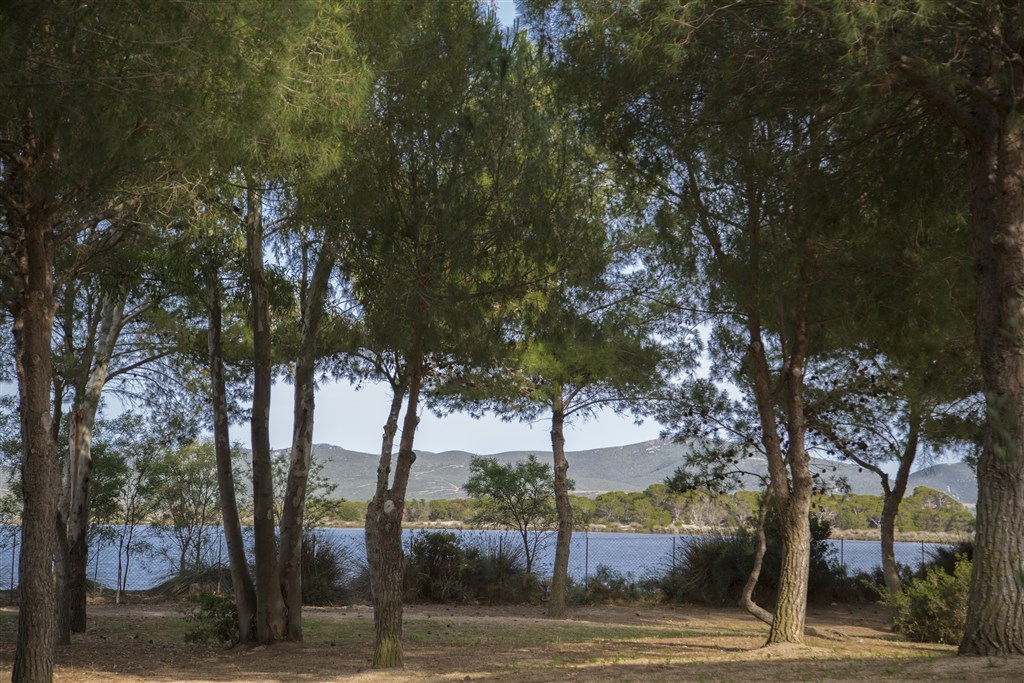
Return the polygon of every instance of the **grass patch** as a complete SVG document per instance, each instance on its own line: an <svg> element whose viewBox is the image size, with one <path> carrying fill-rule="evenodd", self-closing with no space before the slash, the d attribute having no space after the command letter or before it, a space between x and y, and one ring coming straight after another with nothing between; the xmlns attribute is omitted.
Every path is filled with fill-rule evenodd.
<svg viewBox="0 0 1024 683"><path fill-rule="evenodd" d="M655 639L678 639L707 635L703 631L657 626L628 626L585 623L571 621L546 624L531 622L496 624L454 621L441 618L406 620L403 629L403 636L406 642L445 647L502 647L513 643L517 646L525 647L558 644L595 643ZM309 616L304 618L303 627L306 640L311 643L354 641L372 641L374 636L372 619L326 619ZM731 633L728 635L757 635L752 631Z"/></svg>

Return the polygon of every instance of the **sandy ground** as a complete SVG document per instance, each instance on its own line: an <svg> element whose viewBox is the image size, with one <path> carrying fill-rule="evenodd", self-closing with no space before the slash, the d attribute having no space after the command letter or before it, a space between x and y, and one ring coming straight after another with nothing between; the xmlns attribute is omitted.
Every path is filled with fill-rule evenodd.
<svg viewBox="0 0 1024 683"><path fill-rule="evenodd" d="M959 658L952 647L906 643L889 631L885 609L872 605L811 608L808 623L834 635L836 639L808 638L805 645L762 648L768 629L739 610L723 609L617 606L576 608L567 620L556 621L545 618L542 607L413 606L406 609L404 669L377 672L369 668L372 645L372 611L366 606L306 610L306 643L229 649L185 643L182 637L186 627L175 604L115 606L90 605L90 629L58 652L56 680L65 683L119 683L189 681L231 682L410 681L744 681L983 681L987 683L1024 681L1024 658ZM0 609L0 676L9 679L16 614L12 607Z"/></svg>

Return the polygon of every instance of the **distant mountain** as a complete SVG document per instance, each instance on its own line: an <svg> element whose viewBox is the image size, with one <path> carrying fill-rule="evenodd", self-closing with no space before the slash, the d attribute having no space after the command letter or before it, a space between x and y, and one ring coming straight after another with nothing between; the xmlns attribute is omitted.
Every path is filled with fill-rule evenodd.
<svg viewBox="0 0 1024 683"><path fill-rule="evenodd" d="M577 495L593 496L610 491L642 491L652 484L662 482L684 463L690 446L665 440L653 440L625 446L568 452L569 475L575 482ZM474 454L463 451L448 451L437 453L417 450L417 458L410 475L408 498L460 498L465 496L461 488L468 478L468 465ZM324 464L324 475L339 486L333 495L350 500L368 500L373 494L378 456L347 450L333 445L320 444L313 446L317 459ZM966 464L959 463L935 465L911 474L908 493L918 486L927 486L950 494L965 504L975 504L977 494L974 474ZM874 474L847 463L813 459L811 468L827 481L839 477L845 478L854 493L880 495L882 491L879 480ZM531 451L509 451L486 456L505 463L523 460L532 452L545 462L550 459L550 453ZM768 470L763 456L750 456L745 464L746 468L762 474ZM743 488L755 488L760 484L754 476L743 482Z"/></svg>

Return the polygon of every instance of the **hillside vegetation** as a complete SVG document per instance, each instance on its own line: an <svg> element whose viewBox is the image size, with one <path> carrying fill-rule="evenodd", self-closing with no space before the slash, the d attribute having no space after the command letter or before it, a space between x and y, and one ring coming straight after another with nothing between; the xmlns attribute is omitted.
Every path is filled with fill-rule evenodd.
<svg viewBox="0 0 1024 683"><path fill-rule="evenodd" d="M739 527L756 512L758 494L752 491L718 494L695 490L682 494L672 493L665 484L654 484L639 492L607 492L594 497L572 496L578 527L596 530L629 530L686 532ZM967 507L945 493L921 486L903 501L897 521L897 530L904 533L929 533L968 534L974 530L974 517ZM814 498L813 513L828 522L836 532L857 531L877 531L882 511L882 497L863 494L819 495ZM406 505L404 521L408 524L471 525L477 510L473 499L413 499ZM324 512L328 524L361 524L365 516L366 503L357 501L328 501Z"/></svg>

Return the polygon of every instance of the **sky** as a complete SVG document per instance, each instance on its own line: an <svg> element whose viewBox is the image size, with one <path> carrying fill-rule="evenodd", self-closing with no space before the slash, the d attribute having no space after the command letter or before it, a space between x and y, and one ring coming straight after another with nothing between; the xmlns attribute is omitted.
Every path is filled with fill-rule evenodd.
<svg viewBox="0 0 1024 683"><path fill-rule="evenodd" d="M433 451L462 450L478 454L491 454L513 450L545 452L550 450L550 419L542 419L532 423L506 422L494 417L475 418L458 413L441 418L424 411L415 438L417 450ZM368 384L358 391L346 383L326 383L317 392L313 442L331 444L357 451L374 453L379 451L382 433L390 402L390 389L385 385ZM570 422L565 429L566 449L572 451L625 445L658 438L661 426L650 419L637 426L633 419L605 409L589 421ZM275 449L290 446L292 425L292 386L278 382L273 389L271 408L271 444ZM510 27L516 15L514 0L494 0L498 20ZM248 425L232 426L232 438L247 446L250 440Z"/></svg>

